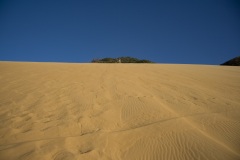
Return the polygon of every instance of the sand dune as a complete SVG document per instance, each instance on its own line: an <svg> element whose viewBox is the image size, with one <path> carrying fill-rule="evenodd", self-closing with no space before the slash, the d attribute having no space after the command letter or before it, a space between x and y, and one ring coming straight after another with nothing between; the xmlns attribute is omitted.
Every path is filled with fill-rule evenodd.
<svg viewBox="0 0 240 160"><path fill-rule="evenodd" d="M138 64L78 64L56 63L32 63L0 62L0 126L0 160L41 160L45 159L64 160L75 160L79 159L90 160L185 160L236 160L240 158L240 67L196 65Z"/></svg>

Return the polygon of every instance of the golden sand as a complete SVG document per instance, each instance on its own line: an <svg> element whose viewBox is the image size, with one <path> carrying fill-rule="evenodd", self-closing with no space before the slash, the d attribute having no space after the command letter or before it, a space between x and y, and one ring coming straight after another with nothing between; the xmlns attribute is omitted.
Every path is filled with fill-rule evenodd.
<svg viewBox="0 0 240 160"><path fill-rule="evenodd" d="M196 65L140 64L82 64L60 63L32 63L0 62L0 160L42 160L46 159L63 160L172 160L235 160L240 159L240 67Z"/></svg>

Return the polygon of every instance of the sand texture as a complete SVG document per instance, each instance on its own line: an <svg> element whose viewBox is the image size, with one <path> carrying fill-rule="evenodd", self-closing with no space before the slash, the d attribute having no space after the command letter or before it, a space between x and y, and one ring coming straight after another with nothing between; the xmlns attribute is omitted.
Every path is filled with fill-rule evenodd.
<svg viewBox="0 0 240 160"><path fill-rule="evenodd" d="M38 63L0 62L0 160L42 160L46 159L59 160L240 160L240 68L227 66L156 64L91 64L57 63Z"/></svg>

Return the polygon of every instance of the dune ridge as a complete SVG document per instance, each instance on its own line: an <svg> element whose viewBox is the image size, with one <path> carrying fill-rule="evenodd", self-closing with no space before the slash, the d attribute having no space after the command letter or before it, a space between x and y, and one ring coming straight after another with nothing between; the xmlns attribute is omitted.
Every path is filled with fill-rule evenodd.
<svg viewBox="0 0 240 160"><path fill-rule="evenodd" d="M98 64L15 62L0 62L0 82L1 86L0 93L0 159L6 160L49 159L60 160L89 159L144 160L157 160L161 159L172 160L191 160L195 159L214 160L235 160L240 159L240 71L239 67L200 65L161 64Z"/></svg>

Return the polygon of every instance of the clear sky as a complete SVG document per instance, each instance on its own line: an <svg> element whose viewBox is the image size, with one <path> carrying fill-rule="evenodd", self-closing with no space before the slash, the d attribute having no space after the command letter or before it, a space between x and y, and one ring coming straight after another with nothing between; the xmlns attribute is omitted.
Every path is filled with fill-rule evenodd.
<svg viewBox="0 0 240 160"><path fill-rule="evenodd" d="M219 64L240 55L240 0L133 0L26 0L0 0L0 60L13 61L39 61L62 62L88 62L95 58L130 56L142 59L147 59L159 63L179 63L202 64Z"/></svg>

